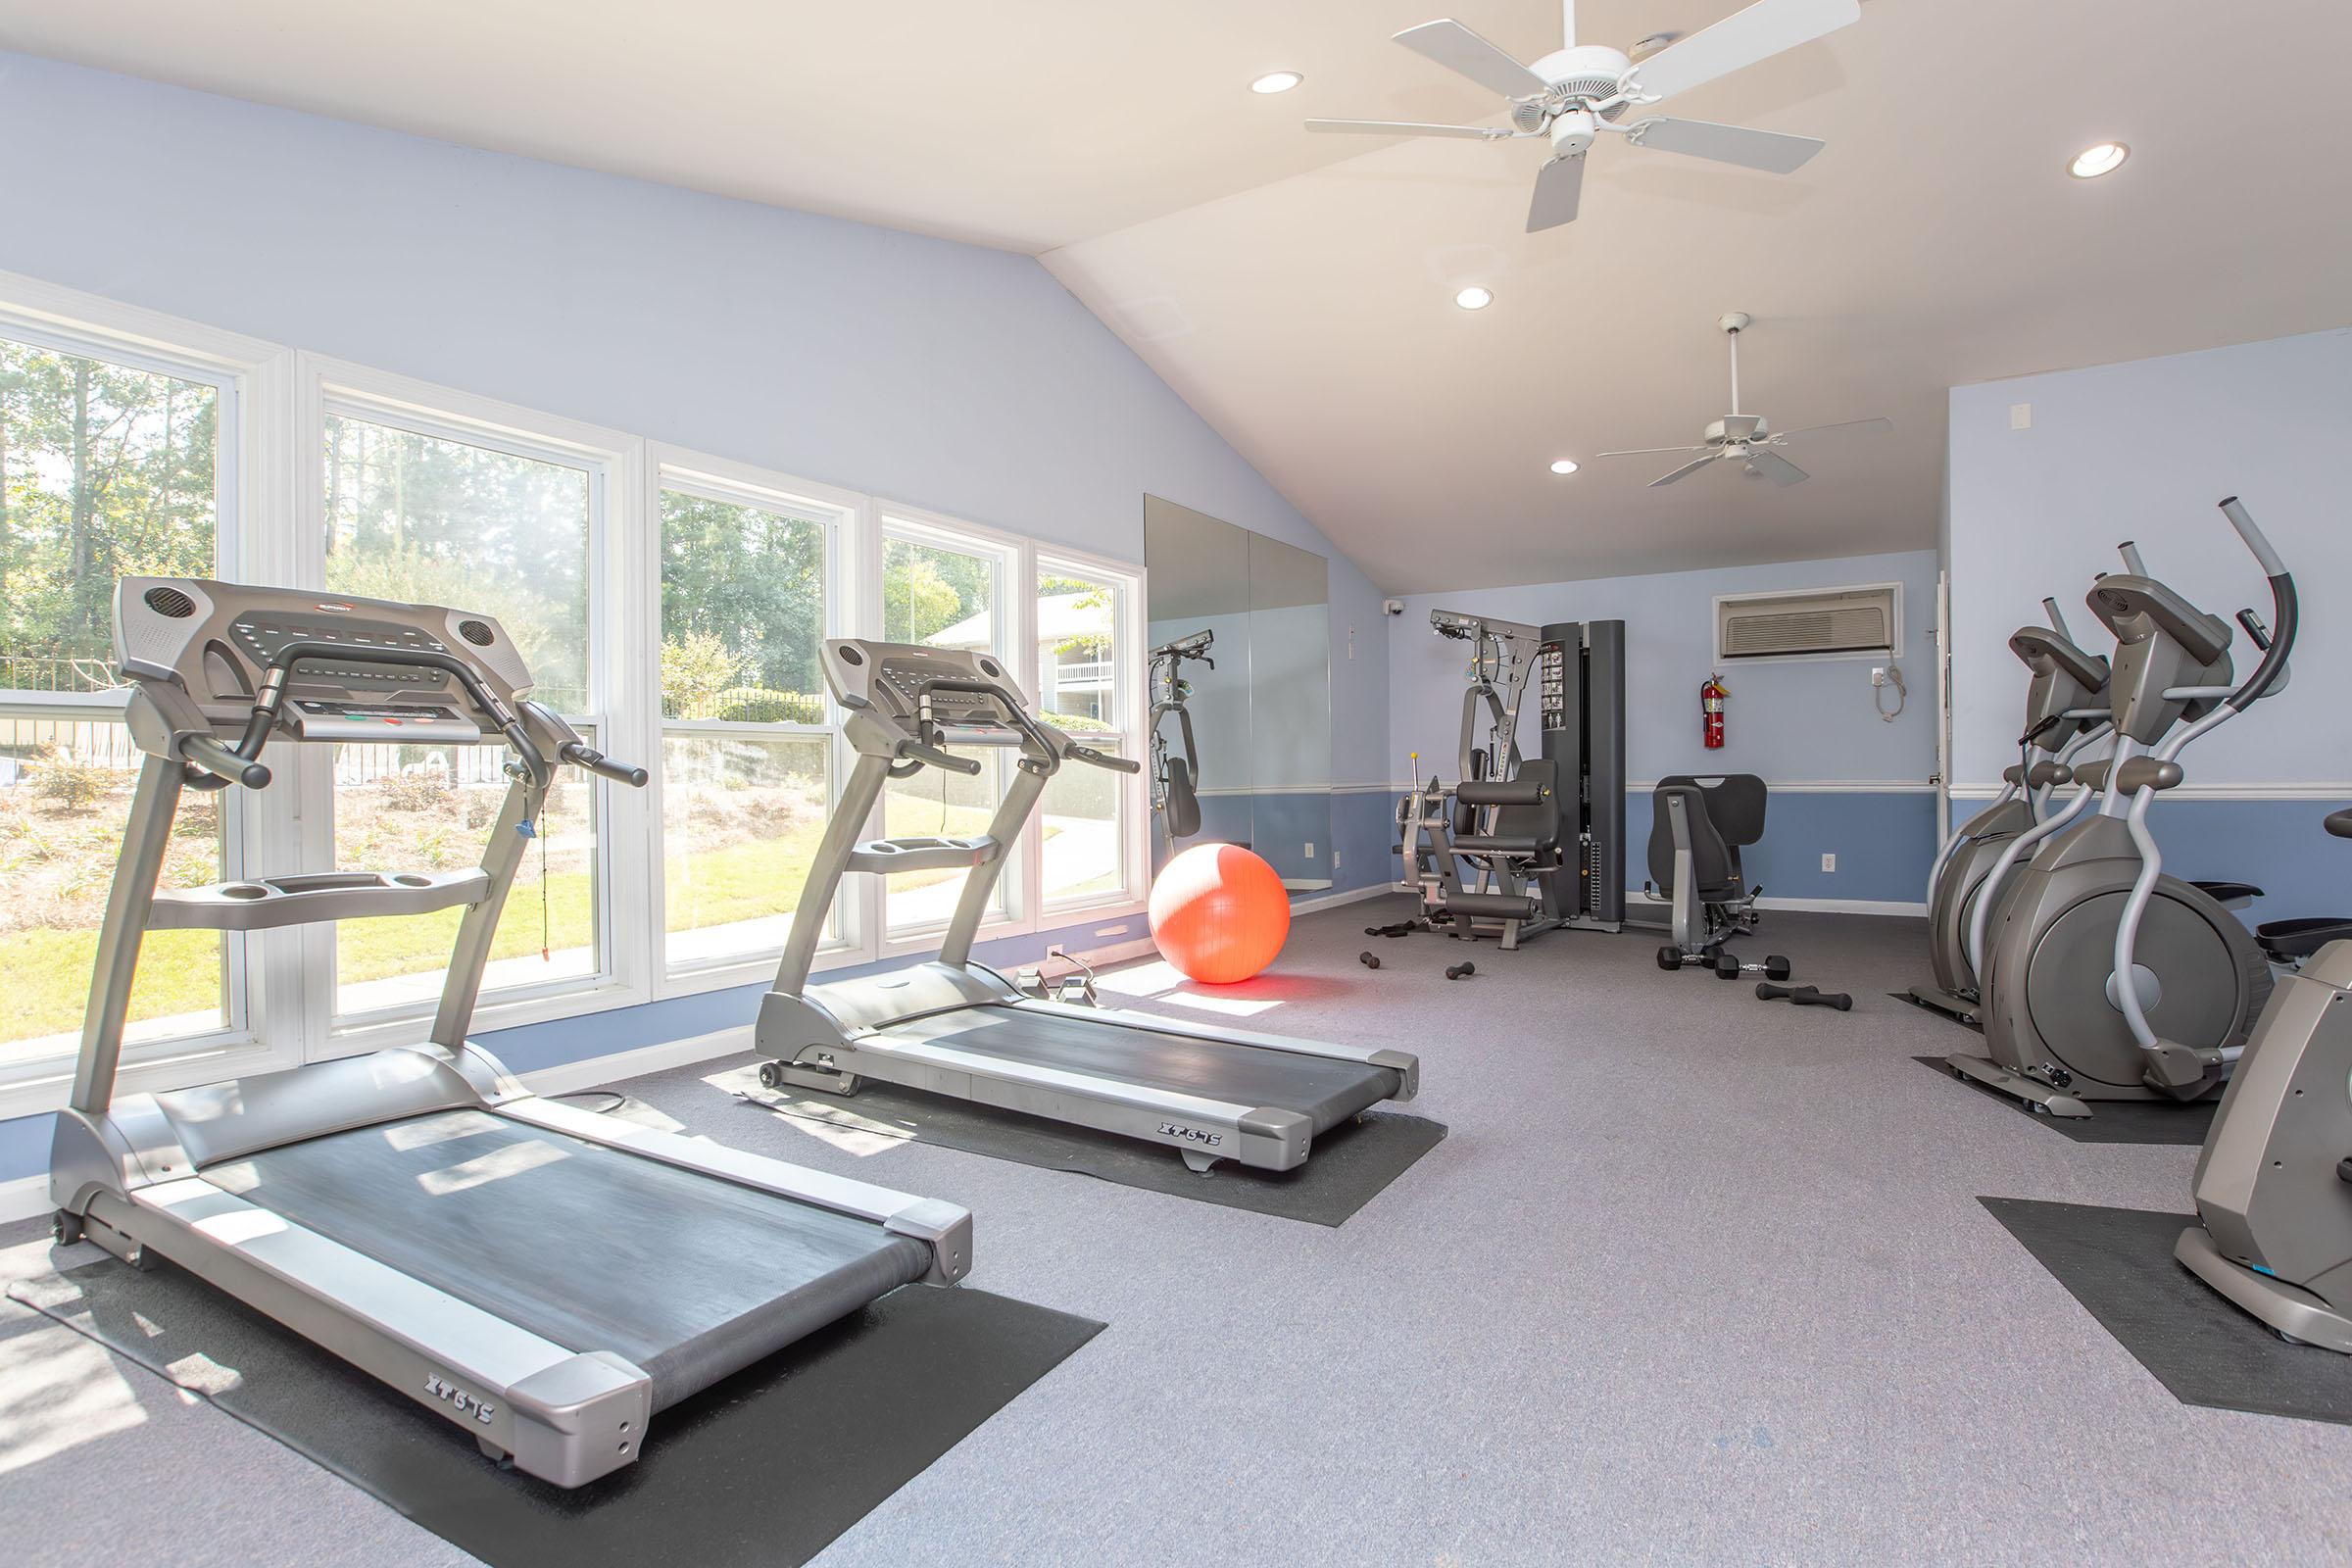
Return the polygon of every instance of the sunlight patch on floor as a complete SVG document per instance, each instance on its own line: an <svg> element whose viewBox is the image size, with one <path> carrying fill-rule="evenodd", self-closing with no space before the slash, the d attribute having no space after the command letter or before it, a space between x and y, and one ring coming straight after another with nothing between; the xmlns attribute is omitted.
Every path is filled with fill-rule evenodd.
<svg viewBox="0 0 2352 1568"><path fill-rule="evenodd" d="M0 1475L34 1465L85 1444L142 1425L147 1418L126 1379L106 1350L71 1329L35 1320L38 1326L10 1322L0 1342ZM16 1318L22 1309L0 1308Z"/></svg>
<svg viewBox="0 0 2352 1568"><path fill-rule="evenodd" d="M1224 1016L1247 1017L1262 1013L1282 1005L1280 998L1247 997L1225 994L1226 988L1199 988L1170 963L1163 959L1143 962L1098 978L1098 990L1104 993L1152 999L1176 1005Z"/></svg>

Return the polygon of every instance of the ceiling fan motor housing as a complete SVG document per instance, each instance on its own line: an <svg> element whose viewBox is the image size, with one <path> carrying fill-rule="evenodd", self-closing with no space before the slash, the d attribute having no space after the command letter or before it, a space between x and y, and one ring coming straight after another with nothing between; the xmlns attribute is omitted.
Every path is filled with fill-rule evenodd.
<svg viewBox="0 0 2352 1568"><path fill-rule="evenodd" d="M1620 79L1632 69L1632 62L1624 52L1604 45L1578 45L1553 52L1535 62L1530 69L1553 86L1543 102L1554 110L1578 104L1590 104L1616 95ZM1614 121L1629 106L1620 104L1605 112L1604 118Z"/></svg>

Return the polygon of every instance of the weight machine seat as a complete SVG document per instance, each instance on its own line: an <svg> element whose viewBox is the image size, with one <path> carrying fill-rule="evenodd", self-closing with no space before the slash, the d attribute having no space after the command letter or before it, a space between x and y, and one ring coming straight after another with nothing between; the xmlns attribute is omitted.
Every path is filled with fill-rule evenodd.
<svg viewBox="0 0 2352 1568"><path fill-rule="evenodd" d="M2279 962L2291 962L2309 958L2330 942L2352 938L2352 920L2341 917L2305 917L2265 922L2258 926L2255 934L2258 945L2269 957Z"/></svg>
<svg viewBox="0 0 2352 1568"><path fill-rule="evenodd" d="M1767 787L1757 775L1729 774L1708 785L1692 775L1673 775L1661 779L1653 792L1653 817L1648 847L1650 881L1662 888L1672 888L1675 874L1675 844L1667 799L1679 796L1687 802L1693 841L1691 850L1698 896L1704 903L1734 903L1745 894L1740 849L1761 840L1766 812Z"/></svg>
<svg viewBox="0 0 2352 1568"><path fill-rule="evenodd" d="M1457 834L1452 837L1451 844L1454 851L1465 853L1484 853L1520 856L1535 856L1549 847L1532 835L1477 834Z"/></svg>

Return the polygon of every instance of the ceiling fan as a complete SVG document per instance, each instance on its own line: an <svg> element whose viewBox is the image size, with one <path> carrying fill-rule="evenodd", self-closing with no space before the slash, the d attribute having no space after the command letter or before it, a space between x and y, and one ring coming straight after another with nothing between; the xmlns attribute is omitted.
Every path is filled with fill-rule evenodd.
<svg viewBox="0 0 2352 1568"><path fill-rule="evenodd" d="M1701 455L1650 482L1650 488L1671 484L1722 459L1743 464L1747 475L1764 477L1783 487L1803 481L1810 475L1775 450L1794 438L1836 430L1882 431L1892 429L1891 421L1884 417L1851 420L1772 433L1762 416L1740 414L1737 337L1753 319L1745 313L1728 313L1717 323L1730 340L1732 368L1731 414L1706 425L1700 445L1612 451L1595 454L1600 457L1697 453Z"/></svg>
<svg viewBox="0 0 2352 1568"><path fill-rule="evenodd" d="M1435 21L1396 32L1394 40L1511 100L1508 127L1310 118L1308 131L1498 140L1548 137L1553 154L1539 172L1526 231L1534 232L1570 222L1577 217L1586 153L1599 132L1620 134L1633 144L1781 173L1793 172L1825 145L1818 139L1703 122L1651 116L1620 125L1622 116L1826 34L1859 20L1859 0L1762 0L1637 61L1623 50L1575 42L1575 0L1562 0L1564 46L1528 66L1454 20Z"/></svg>

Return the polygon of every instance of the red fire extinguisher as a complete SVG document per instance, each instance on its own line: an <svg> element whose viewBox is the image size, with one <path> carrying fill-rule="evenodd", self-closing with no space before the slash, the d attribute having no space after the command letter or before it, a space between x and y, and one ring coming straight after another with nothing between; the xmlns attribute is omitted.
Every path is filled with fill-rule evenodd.
<svg viewBox="0 0 2352 1568"><path fill-rule="evenodd" d="M1704 748L1711 750L1724 748L1725 743L1725 703L1730 693L1718 674L1712 674L1700 692Z"/></svg>

